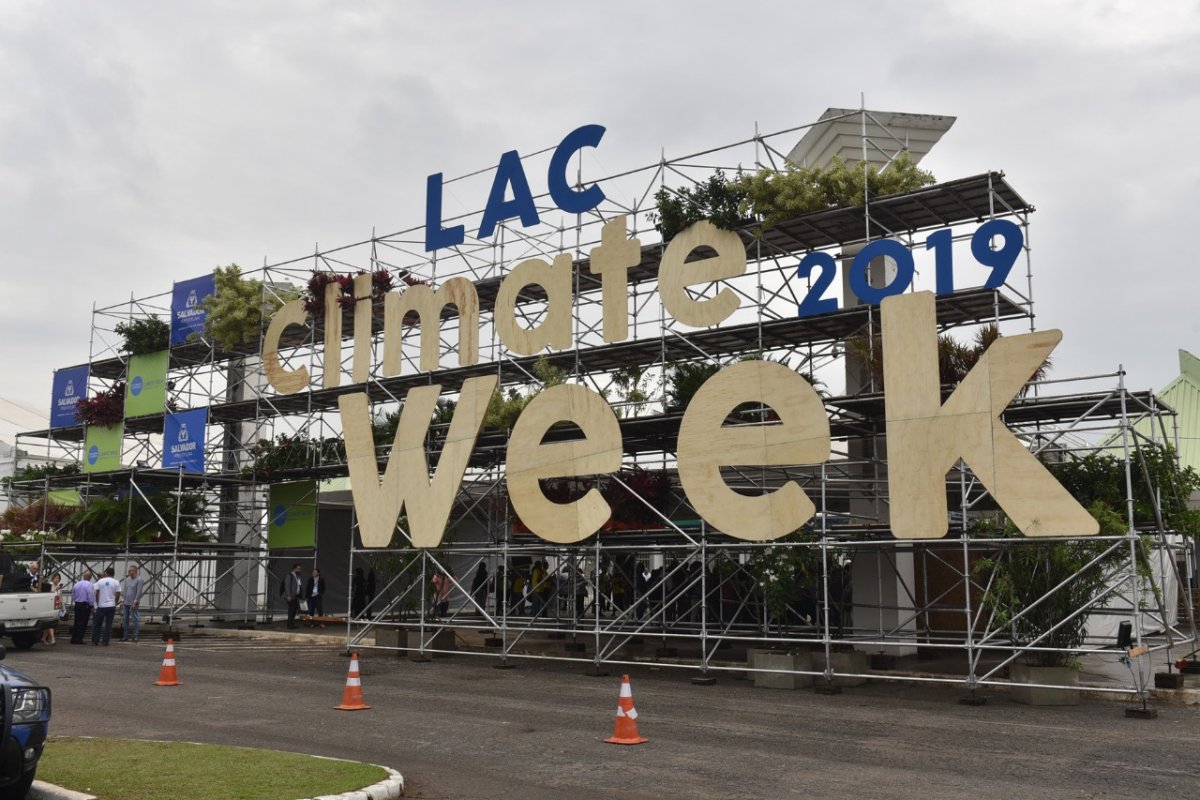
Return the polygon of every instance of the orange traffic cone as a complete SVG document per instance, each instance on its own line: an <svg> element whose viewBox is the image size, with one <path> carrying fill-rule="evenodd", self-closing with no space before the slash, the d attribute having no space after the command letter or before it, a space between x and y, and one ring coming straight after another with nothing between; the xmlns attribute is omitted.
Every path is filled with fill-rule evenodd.
<svg viewBox="0 0 1200 800"><path fill-rule="evenodd" d="M613 736L604 740L607 743L627 745L634 745L648 742L646 738L639 736L636 723L637 713L633 703L632 694L628 675L623 675L618 707L615 720Z"/></svg>
<svg viewBox="0 0 1200 800"><path fill-rule="evenodd" d="M169 639L167 644L159 679L153 684L159 686L174 686L181 685L181 681L177 679L176 666L173 645L173 640Z"/></svg>
<svg viewBox="0 0 1200 800"><path fill-rule="evenodd" d="M362 691L357 652L353 652L343 696L342 704L333 708L340 710L365 710L371 707L364 704Z"/></svg>

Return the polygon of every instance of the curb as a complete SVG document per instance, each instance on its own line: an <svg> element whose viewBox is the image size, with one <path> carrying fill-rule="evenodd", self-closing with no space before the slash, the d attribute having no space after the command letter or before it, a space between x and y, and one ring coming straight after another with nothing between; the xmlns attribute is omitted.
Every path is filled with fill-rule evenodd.
<svg viewBox="0 0 1200 800"><path fill-rule="evenodd" d="M27 797L31 800L96 800L96 796L71 790L52 784L41 781L35 779Z"/></svg>
<svg viewBox="0 0 1200 800"><path fill-rule="evenodd" d="M384 769L388 774L388 778L383 781L349 792L332 795L323 795L311 798L304 798L300 800L396 800L404 795L405 786L403 777L398 771L382 765L373 765ZM328 759L332 760L343 760L341 759Z"/></svg>

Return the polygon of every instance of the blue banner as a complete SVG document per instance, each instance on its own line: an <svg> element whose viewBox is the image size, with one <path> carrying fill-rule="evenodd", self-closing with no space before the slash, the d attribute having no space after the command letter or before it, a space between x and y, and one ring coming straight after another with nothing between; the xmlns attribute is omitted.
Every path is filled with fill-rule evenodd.
<svg viewBox="0 0 1200 800"><path fill-rule="evenodd" d="M87 396L89 369L87 365L54 371L52 395L52 406L50 414L50 428L56 428L79 424L76 414L76 405Z"/></svg>
<svg viewBox="0 0 1200 800"><path fill-rule="evenodd" d="M163 437L163 467L169 469L181 467L188 472L203 473L205 468L205 433L207 417L207 408L169 414L165 417Z"/></svg>
<svg viewBox="0 0 1200 800"><path fill-rule="evenodd" d="M170 345L185 343L192 334L203 335L207 314L201 303L207 297L215 294L214 276L212 273L193 279L175 283L172 296L171 327Z"/></svg>

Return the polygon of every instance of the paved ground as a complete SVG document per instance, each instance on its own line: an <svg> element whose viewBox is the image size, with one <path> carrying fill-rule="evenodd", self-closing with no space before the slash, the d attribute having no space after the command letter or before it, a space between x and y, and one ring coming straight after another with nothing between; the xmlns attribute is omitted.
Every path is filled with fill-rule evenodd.
<svg viewBox="0 0 1200 800"><path fill-rule="evenodd" d="M724 679L716 686L693 687L690 674L647 668L631 671L640 732L652 741L636 748L602 744L612 729L620 676L588 677L576 666L520 663L515 670L493 670L491 661L463 654L426 664L372 653L364 659L364 693L372 711L338 712L348 662L334 645L195 637L176 646L182 687L155 687L164 648L154 640L100 647L67 645L10 653L6 663L24 669L54 688L53 733L176 739L262 747L366 760L399 768L406 777L410 796L426 798L706 798L843 797L1006 798L1189 797L1200 787L1200 708L1164 706L1154 722L1125 719L1120 702L1092 702L1061 710L1019 706L998 694L984 708L957 705L958 690L883 683L849 690L839 696L755 689L744 681Z"/></svg>

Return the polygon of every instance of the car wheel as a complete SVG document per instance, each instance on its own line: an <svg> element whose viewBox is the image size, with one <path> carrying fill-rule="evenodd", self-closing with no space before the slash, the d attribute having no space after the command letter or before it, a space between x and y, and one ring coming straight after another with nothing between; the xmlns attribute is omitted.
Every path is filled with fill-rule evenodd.
<svg viewBox="0 0 1200 800"><path fill-rule="evenodd" d="M25 800L35 778L36 768L27 772L16 782L0 789L0 800Z"/></svg>
<svg viewBox="0 0 1200 800"><path fill-rule="evenodd" d="M14 633L12 637L14 645L18 650L29 650L38 641L38 637L33 633ZM0 796L0 800L2 800L2 796Z"/></svg>

